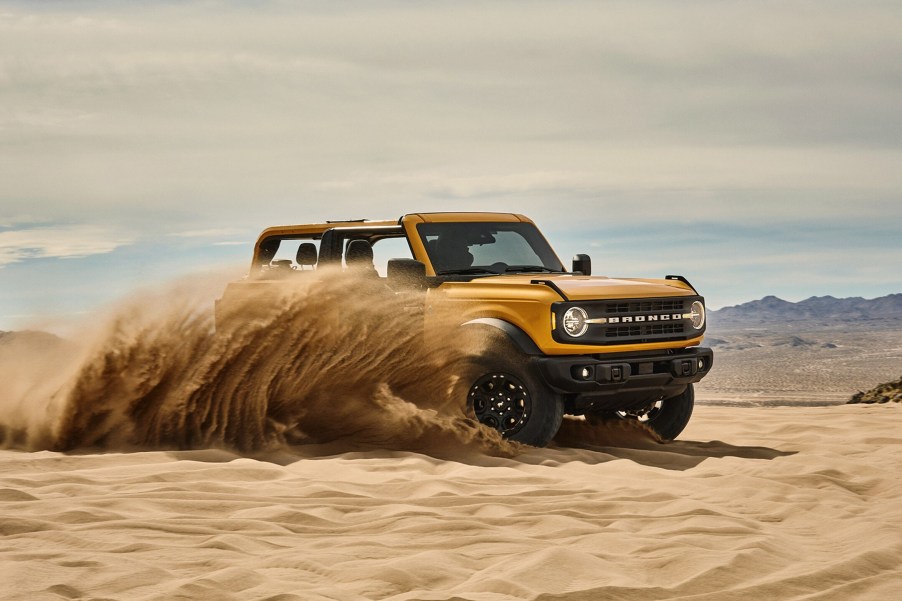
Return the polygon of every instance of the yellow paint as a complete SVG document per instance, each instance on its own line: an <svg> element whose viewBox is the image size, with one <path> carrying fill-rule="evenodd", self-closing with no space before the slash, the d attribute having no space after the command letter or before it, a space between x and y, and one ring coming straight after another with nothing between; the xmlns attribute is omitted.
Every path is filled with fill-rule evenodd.
<svg viewBox="0 0 902 601"><path fill-rule="evenodd" d="M459 316L461 323L477 318L490 317L504 320L525 331L541 350L547 355L602 354L682 348L701 344L702 336L683 341L609 345L586 345L557 343L551 336L556 323L550 304L564 300L551 286L532 282L551 281L572 301L592 300L633 299L690 296L697 294L681 281L658 279L615 279L602 276L587 276L567 274L516 274L480 277L467 282L445 282L427 292L426 303L431 309ZM395 222L390 220L283 226L269 228L261 234L255 247L254 261L259 255L261 243L268 237L295 238L315 238L330 228L401 225L410 243L414 258L426 266L427 275L434 276L435 272L422 241L416 230L417 224L432 222L533 222L525 216L511 213L472 213L418 213L405 215Z"/></svg>

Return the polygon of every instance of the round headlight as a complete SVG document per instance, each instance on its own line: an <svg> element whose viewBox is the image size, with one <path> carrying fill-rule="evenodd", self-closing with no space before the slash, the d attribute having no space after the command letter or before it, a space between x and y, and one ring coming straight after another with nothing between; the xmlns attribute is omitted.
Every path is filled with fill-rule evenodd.
<svg viewBox="0 0 902 601"><path fill-rule="evenodd" d="M701 329L705 323L705 309L703 303L700 301L696 301L692 303L688 317L691 321L692 327L695 329Z"/></svg>
<svg viewBox="0 0 902 601"><path fill-rule="evenodd" d="M567 335L574 337L579 337L585 334L588 328L588 316L585 310L579 307L570 307L564 314L562 320L562 326Z"/></svg>

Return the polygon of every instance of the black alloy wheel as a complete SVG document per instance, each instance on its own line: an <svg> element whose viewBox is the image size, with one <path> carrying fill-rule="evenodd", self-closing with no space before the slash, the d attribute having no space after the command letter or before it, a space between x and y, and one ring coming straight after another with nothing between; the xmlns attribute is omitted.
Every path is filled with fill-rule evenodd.
<svg viewBox="0 0 902 601"><path fill-rule="evenodd" d="M506 438L513 436L522 429L532 412L532 403L529 390L516 376L501 372L489 372L479 377L470 388L468 395L468 405L472 408L477 421L500 432Z"/></svg>
<svg viewBox="0 0 902 601"><path fill-rule="evenodd" d="M562 395L549 388L540 377L534 363L506 340L493 341L484 354L470 357L459 373L459 379L453 394L466 404L466 414L480 423L497 431L505 438L517 442L542 448L550 443L560 427L563 418L564 406Z"/></svg>

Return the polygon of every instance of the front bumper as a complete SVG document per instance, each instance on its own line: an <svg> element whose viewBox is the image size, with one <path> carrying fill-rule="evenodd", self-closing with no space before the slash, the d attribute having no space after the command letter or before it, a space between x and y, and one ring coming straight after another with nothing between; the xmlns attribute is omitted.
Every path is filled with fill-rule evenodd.
<svg viewBox="0 0 902 601"><path fill-rule="evenodd" d="M600 359L598 355L586 356L546 356L535 359L539 372L548 386L566 396L569 413L582 413L588 410L622 410L641 407L661 399L678 395L690 384L700 381L710 370L713 364L713 351L708 348L693 347L679 350L650 353L631 353L609 358Z"/></svg>

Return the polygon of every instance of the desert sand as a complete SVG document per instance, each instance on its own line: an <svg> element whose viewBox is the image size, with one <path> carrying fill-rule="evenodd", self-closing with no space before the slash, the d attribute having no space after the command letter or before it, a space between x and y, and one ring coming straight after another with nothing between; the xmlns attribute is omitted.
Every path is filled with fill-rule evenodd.
<svg viewBox="0 0 902 601"><path fill-rule="evenodd" d="M893 405L812 407L700 407L679 441L661 445L640 432L607 427L588 437L583 423L568 424L554 446L502 458L468 452L458 457L374 449L334 454L325 446L298 446L253 458L216 450L78 454L0 450L0 598L7 600L77 599L332 600L513 600L902 599L902 409Z"/></svg>
<svg viewBox="0 0 902 601"><path fill-rule="evenodd" d="M301 287L264 305L254 302L213 328L210 297L193 282L122 303L66 341L44 335L6 335L0 343L0 600L445 600L496 601L571 600L890 600L902 597L902 406L892 405L816 405L851 380L821 377L858 364L858 347L769 344L756 337L750 351L731 338L707 390L702 382L695 414L679 440L662 445L645 430L617 420L595 424L569 419L550 448L520 447L466 418L462 400L451 394L455 359L462 352L453 330L423 346L423 329L394 297L356 298L354 280L337 280L311 294ZM794 394L792 406L765 406L760 393ZM895 338L882 346L887 369L897 366ZM725 393L739 400L725 407Z"/></svg>

